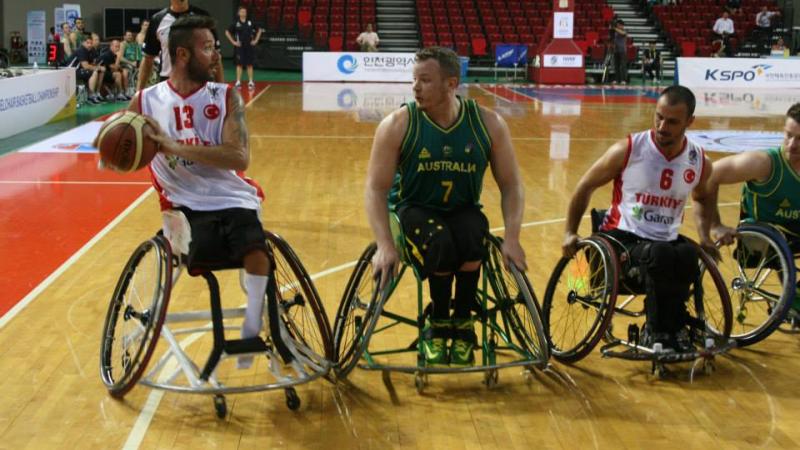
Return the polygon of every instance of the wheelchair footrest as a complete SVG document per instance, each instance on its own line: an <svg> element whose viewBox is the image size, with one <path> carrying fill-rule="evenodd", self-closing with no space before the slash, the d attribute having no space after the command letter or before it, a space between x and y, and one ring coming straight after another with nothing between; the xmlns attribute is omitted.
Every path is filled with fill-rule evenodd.
<svg viewBox="0 0 800 450"><path fill-rule="evenodd" d="M226 340L224 344L224 352L229 355L266 352L270 350L270 349L261 337L257 336L252 338L229 340Z"/></svg>

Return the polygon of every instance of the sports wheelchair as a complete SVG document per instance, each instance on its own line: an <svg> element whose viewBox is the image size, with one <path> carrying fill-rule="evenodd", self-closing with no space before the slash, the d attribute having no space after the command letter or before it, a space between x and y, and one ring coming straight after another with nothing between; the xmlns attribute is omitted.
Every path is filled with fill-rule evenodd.
<svg viewBox="0 0 800 450"><path fill-rule="evenodd" d="M420 341L422 337L424 323L431 313L432 305L423 305L423 281L416 268L412 265L399 220L395 214L391 214L390 221L393 236L401 258L401 267L398 275L390 281L384 289L378 289L378 274L373 272L371 261L377 248L375 243L370 244L359 258L348 282L334 321L334 353L338 359L334 371L338 379L345 379L356 365L365 370L381 370L386 378L391 371L415 374L415 387L421 394L428 383L428 374L484 372L484 383L489 387L496 385L499 378L498 369L512 367L526 367L526 375L531 376L533 369L544 369L548 366L549 352L539 307L530 283L524 273L513 267L505 268L500 248L502 239L491 235L485 236L489 254L481 266L483 272L478 291L478 298L472 309L472 318L479 326L476 350L482 353L475 366L453 367L430 366L426 364ZM410 267L416 281L417 308L415 317L392 312L386 309L388 300L397 289L404 275ZM414 337L408 344L397 346L407 337L388 331L399 324L414 328ZM404 365L394 356L403 353L416 353L416 365Z"/></svg>
<svg viewBox="0 0 800 450"><path fill-rule="evenodd" d="M796 329L798 324L797 314L791 313L791 306L796 294L796 269L793 253L782 229L776 225L747 221L743 221L738 226L735 242L728 246L719 246L722 258L718 266L722 276L726 281L731 295L734 318L732 336L740 347L754 344L766 338L782 324L788 321L792 329Z"/></svg>
<svg viewBox="0 0 800 450"><path fill-rule="evenodd" d="M241 330L231 319L244 318L245 308L222 309L219 285L213 271L242 268L238 263L222 263L215 267L186 267L185 263L190 237L189 225L182 213L169 211L164 213L164 231L140 244L130 257L117 283L106 315L101 342L100 376L112 397L121 398L138 382L149 387L184 393L210 394L214 396L214 406L218 417L224 418L227 413L225 395L276 389L284 389L287 407L292 410L300 408L300 399L293 387L327 375L332 364L331 332L327 316L311 279L289 244L279 236L265 230L271 271L265 297L264 320L266 331L250 339L231 339L224 336L227 330ZM172 290L185 268L193 276L202 276L207 283L210 295L210 311L167 312ZM256 358L252 369L239 371L223 361L228 357L265 356L266 365ZM189 356L209 347L208 333L211 333L211 351L202 369ZM161 356L146 373L150 360L157 353ZM195 326L178 327L187 322L202 322ZM190 335L180 341L179 335ZM158 346L160 336L165 344Z"/></svg>
<svg viewBox="0 0 800 450"><path fill-rule="evenodd" d="M693 377L696 367L702 362L705 372L712 372L714 355L731 350L736 342L730 338L732 323L732 311L728 290L712 258L698 247L700 269L698 279L690 286L686 322L694 351L679 352L663 348L662 344L644 345L641 339L643 328L636 323L636 319L646 316L644 307L636 307L635 299L644 295L644 289L639 279L638 268L629 263L629 256L624 246L611 236L598 230L605 211L592 209L591 214L593 235L579 241L577 252L572 258L560 258L549 280L543 303L544 321L553 357L564 363L576 363L589 354L603 338L605 343L601 348L602 357L615 357L630 360L648 360L652 362L652 373L661 377L667 374L666 363L694 361L689 375ZM628 330L624 340L613 333L614 326ZM618 302L619 294L627 296Z"/></svg>

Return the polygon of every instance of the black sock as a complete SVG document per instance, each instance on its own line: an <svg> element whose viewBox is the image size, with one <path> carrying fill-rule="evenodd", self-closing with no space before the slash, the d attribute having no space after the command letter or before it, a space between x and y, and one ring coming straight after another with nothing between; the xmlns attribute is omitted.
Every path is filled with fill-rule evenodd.
<svg viewBox="0 0 800 450"><path fill-rule="evenodd" d="M441 276L433 274L428 277L431 298L433 306L432 319L439 320L449 320L450 316L450 304L452 293L453 274Z"/></svg>
<svg viewBox="0 0 800 450"><path fill-rule="evenodd" d="M476 270L471 272L464 272L460 271L456 273L456 290L454 310L454 319L468 319L472 308L477 304L476 299L480 270Z"/></svg>

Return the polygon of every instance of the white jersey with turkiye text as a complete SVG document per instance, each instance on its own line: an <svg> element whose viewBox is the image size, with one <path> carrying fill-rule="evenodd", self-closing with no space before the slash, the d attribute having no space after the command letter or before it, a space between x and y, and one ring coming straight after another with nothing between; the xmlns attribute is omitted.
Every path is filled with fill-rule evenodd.
<svg viewBox="0 0 800 450"><path fill-rule="evenodd" d="M259 210L263 194L259 186L241 172L219 168L159 152L149 165L153 184L159 192L162 210L181 206L200 211L211 211L232 208ZM142 113L155 119L166 133L176 141L185 145L214 146L222 144L223 124L227 114L227 99L231 91L227 84L208 82L190 94L183 96L176 91L169 81L164 81L142 91L139 98L139 108Z"/></svg>
<svg viewBox="0 0 800 450"><path fill-rule="evenodd" d="M705 167L704 149L685 138L681 152L669 160L655 141L653 130L648 130L628 136L628 148L623 171L614 179L612 202L611 208L606 212L601 230L606 231L618 229L630 232L642 238L657 241L672 241L676 239L684 216L684 209L692 191L702 178Z"/></svg>

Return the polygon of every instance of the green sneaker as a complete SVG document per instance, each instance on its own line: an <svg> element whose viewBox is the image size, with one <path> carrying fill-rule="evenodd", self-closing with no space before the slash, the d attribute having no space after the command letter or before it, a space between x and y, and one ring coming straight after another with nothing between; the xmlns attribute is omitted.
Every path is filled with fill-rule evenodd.
<svg viewBox="0 0 800 450"><path fill-rule="evenodd" d="M448 365L447 354L447 348L446 344L451 330L452 324L450 320L428 320L423 330L421 345L422 351L427 365Z"/></svg>
<svg viewBox="0 0 800 450"><path fill-rule="evenodd" d="M450 350L450 365L456 365L469 366L474 365L475 360L474 351L477 340L472 319L454 319L454 326L453 341Z"/></svg>

